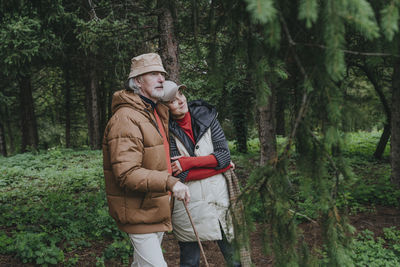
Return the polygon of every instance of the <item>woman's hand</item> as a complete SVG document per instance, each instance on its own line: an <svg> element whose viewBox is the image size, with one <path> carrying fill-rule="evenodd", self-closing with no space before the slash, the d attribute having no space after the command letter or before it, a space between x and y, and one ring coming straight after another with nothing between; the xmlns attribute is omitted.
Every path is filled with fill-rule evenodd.
<svg viewBox="0 0 400 267"><path fill-rule="evenodd" d="M174 161L171 163L172 171L174 175L180 175L178 174L182 173L182 168L180 163L178 159L183 156L176 156L178 157L174 157L170 159Z"/></svg>
<svg viewBox="0 0 400 267"><path fill-rule="evenodd" d="M235 170L235 165L231 160L230 163L232 170Z"/></svg>

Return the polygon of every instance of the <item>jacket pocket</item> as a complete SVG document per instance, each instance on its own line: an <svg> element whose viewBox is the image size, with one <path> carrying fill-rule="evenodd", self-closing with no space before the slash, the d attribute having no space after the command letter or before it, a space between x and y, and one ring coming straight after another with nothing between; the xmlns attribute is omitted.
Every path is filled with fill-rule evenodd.
<svg viewBox="0 0 400 267"><path fill-rule="evenodd" d="M150 224L163 222L170 219L171 211L169 200L169 197L167 193L147 193L144 198L141 204L140 208L134 216L138 222Z"/></svg>

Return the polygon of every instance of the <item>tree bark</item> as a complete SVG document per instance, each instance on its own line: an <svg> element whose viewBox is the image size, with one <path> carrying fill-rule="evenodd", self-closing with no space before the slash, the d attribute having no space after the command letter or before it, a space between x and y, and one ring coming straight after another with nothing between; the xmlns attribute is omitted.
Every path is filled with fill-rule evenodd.
<svg viewBox="0 0 400 267"><path fill-rule="evenodd" d="M18 80L20 89L20 109L21 125L22 137L21 148L21 152L26 152L28 147L34 149L38 149L38 135L36 119L32 94L31 80L29 76L20 76Z"/></svg>
<svg viewBox="0 0 400 267"><path fill-rule="evenodd" d="M286 135L285 130L285 111L284 98L282 94L277 94L276 105L276 134L279 135L285 136Z"/></svg>
<svg viewBox="0 0 400 267"><path fill-rule="evenodd" d="M13 135L11 124L11 120L9 114L8 108L6 105L5 110L5 117L6 129L8 137L9 153L11 153L11 154L15 152L14 133Z"/></svg>
<svg viewBox="0 0 400 267"><path fill-rule="evenodd" d="M393 86L392 91L391 122L391 128L392 132L391 137L391 166L392 170L391 179L393 184L399 188L400 188L400 60L397 59L394 66L392 81Z"/></svg>
<svg viewBox="0 0 400 267"><path fill-rule="evenodd" d="M359 66L364 72L372 84L376 92L377 93L382 104L386 115L386 121L383 132L380 139L375 151L373 155L377 159L381 159L391 134L391 116L392 116L391 112L390 107L383 92L379 74L377 74L375 70L371 70L368 66L362 65L364 66Z"/></svg>
<svg viewBox="0 0 400 267"><path fill-rule="evenodd" d="M65 86L65 144L66 148L70 148L71 144L70 142L71 138L70 131L71 133L71 93L70 78L68 66L64 68Z"/></svg>
<svg viewBox="0 0 400 267"><path fill-rule="evenodd" d="M100 135L102 136L103 133L108 120L108 114L107 116L108 108L108 98L109 94L107 89L105 88L105 84L106 84L104 80L101 81L99 88L99 98L100 122Z"/></svg>
<svg viewBox="0 0 400 267"><path fill-rule="evenodd" d="M168 73L169 79L179 84L179 70L178 47L178 42L175 33L174 18L176 18L176 10L174 1L158 0L158 7L160 12L158 16L158 26L160 35L159 44L160 51L160 55L162 59L164 67Z"/></svg>
<svg viewBox="0 0 400 267"><path fill-rule="evenodd" d="M88 129L89 144L92 149L101 149L100 121L100 113L98 103L99 103L98 98L98 79L96 71L93 67L89 71L89 82L85 83L86 87L86 105Z"/></svg>
<svg viewBox="0 0 400 267"><path fill-rule="evenodd" d="M4 156L5 158L7 155L7 153L6 142L4 128L2 123L0 120L0 154Z"/></svg>
<svg viewBox="0 0 400 267"><path fill-rule="evenodd" d="M382 159L383 154L390 137L391 133L391 130L390 123L388 123L384 125L384 129L379 141L379 142L373 155L376 159Z"/></svg>
<svg viewBox="0 0 400 267"><path fill-rule="evenodd" d="M275 95L275 89L271 88L271 95L268 99L268 104L265 106L259 107L257 111L257 116L258 124L257 122L260 144L260 167L267 164L275 159L277 155L276 132L276 123L275 116L276 112Z"/></svg>

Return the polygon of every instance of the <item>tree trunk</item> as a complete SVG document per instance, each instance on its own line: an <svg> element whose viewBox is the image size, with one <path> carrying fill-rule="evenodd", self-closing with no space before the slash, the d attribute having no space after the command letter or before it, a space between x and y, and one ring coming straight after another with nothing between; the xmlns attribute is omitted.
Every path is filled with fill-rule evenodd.
<svg viewBox="0 0 400 267"><path fill-rule="evenodd" d="M159 11L158 22L158 26L160 34L159 44L160 50L160 55L162 59L164 67L168 73L169 79L179 84L179 71L178 48L178 42L175 34L174 25L174 18L176 18L176 9L174 1L158 0L158 7Z"/></svg>
<svg viewBox="0 0 400 267"><path fill-rule="evenodd" d="M374 70L368 67L368 65L362 65L364 66L359 66L364 72L372 84L376 92L377 93L382 104L386 115L386 121L382 135L374 153L374 158L381 159L387 143L390 137L391 133L391 126L390 128L392 114L391 113L390 107L383 92L381 83L380 81L381 75Z"/></svg>
<svg viewBox="0 0 400 267"><path fill-rule="evenodd" d="M247 96L248 99L249 95L246 91L245 93L243 88L235 87L232 92L232 95L237 96L233 98L231 114L232 112L232 121L235 132L235 136L237 148L238 152L247 153L248 126L247 110L248 106L247 103L243 103L243 102Z"/></svg>
<svg viewBox="0 0 400 267"><path fill-rule="evenodd" d="M112 114L112 100L113 92L110 90L108 90L107 97L107 117L106 121L107 121L111 118Z"/></svg>
<svg viewBox="0 0 400 267"><path fill-rule="evenodd" d="M86 99L87 115L89 144L92 149L101 149L100 121L100 114L98 104L98 80L96 71L93 67L89 71L90 75L89 76L89 82L85 83L86 87Z"/></svg>
<svg viewBox="0 0 400 267"><path fill-rule="evenodd" d="M385 149L390 137L391 133L391 129L390 124L385 124L383 132L380 138L379 142L373 155L376 159L381 159Z"/></svg>
<svg viewBox="0 0 400 267"><path fill-rule="evenodd" d="M5 117L6 129L8 137L9 151L7 152L11 153L11 154L15 152L14 135L12 131L11 122L11 120L9 114L8 108L6 105L5 110Z"/></svg>
<svg viewBox="0 0 400 267"><path fill-rule="evenodd" d="M100 135L102 136L103 133L107 122L108 121L107 119L108 99L108 90L106 90L105 85L106 84L104 80L102 80L102 81L99 88L99 100L100 120Z"/></svg>
<svg viewBox="0 0 400 267"><path fill-rule="evenodd" d="M92 123L93 127L92 138L92 146L91 144L92 149L100 149L101 147L100 121L99 103L98 98L98 85L99 87L97 74L95 69L91 69L91 83L90 90L91 96L90 94L91 100L91 107Z"/></svg>
<svg viewBox="0 0 400 267"><path fill-rule="evenodd" d="M65 144L66 148L70 148L71 144L70 142L71 138L70 132L71 130L71 93L70 78L68 66L64 68L65 84Z"/></svg>
<svg viewBox="0 0 400 267"><path fill-rule="evenodd" d="M31 80L29 76L28 77L24 76L19 76L20 98L20 107L21 125L22 137L21 148L21 152L26 152L27 148L31 148L36 149L38 148L38 135L36 119L34 110L34 106L32 94Z"/></svg>
<svg viewBox="0 0 400 267"><path fill-rule="evenodd" d="M394 69L392 81L393 83L392 93L391 120L391 128L392 132L391 137L391 166L392 170L391 179L393 184L399 188L400 188L400 60L398 59L395 64Z"/></svg>
<svg viewBox="0 0 400 267"><path fill-rule="evenodd" d="M279 135L285 136L285 113L284 96L281 94L277 94L276 107L276 134Z"/></svg>
<svg viewBox="0 0 400 267"><path fill-rule="evenodd" d="M7 156L6 141L5 137L4 128L2 123L0 120L0 154L4 156L5 157Z"/></svg>
<svg viewBox="0 0 400 267"><path fill-rule="evenodd" d="M260 167L267 164L275 159L277 155L276 132L276 123L275 116L276 112L275 95L275 89L271 88L271 95L268 100L268 104L265 106L259 107L257 111L258 130L260 143Z"/></svg>

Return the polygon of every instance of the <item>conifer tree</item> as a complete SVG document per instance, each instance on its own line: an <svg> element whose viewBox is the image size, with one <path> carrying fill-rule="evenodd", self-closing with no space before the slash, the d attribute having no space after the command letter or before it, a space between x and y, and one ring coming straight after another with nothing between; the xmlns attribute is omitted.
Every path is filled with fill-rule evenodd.
<svg viewBox="0 0 400 267"><path fill-rule="evenodd" d="M307 190L319 207L319 214L316 223L322 227L328 262L328 266L353 266L348 245L352 228L336 207L336 198L342 191L341 181L348 179L351 175L349 168L340 152L343 142L340 126L342 118L340 106L343 100L343 95L339 85L346 71L345 53L347 25L356 30L366 39L376 38L379 34L373 11L368 2L363 0L341 1L324 0L326 1L307 0L301 1L297 4L290 1L267 1L247 0L247 9L252 15L254 23L262 24L265 29L263 37L270 49L276 48L276 55L284 54L296 68L286 66L290 79L300 76L301 82L294 89L296 114L293 120L286 147L275 162L262 166L252 173L247 198L250 204L260 198L264 206L263 221L271 226L266 232L277 266L311 266L315 261L305 248L295 222L296 213L295 188L302 188ZM288 171L289 158L296 158L296 166L304 178L295 185L291 184L293 179ZM296 144L297 157L293 156L292 143Z"/></svg>
<svg viewBox="0 0 400 267"><path fill-rule="evenodd" d="M391 118L391 163L392 171L391 178L393 184L400 188L400 118L399 120L400 112L400 61L398 56L397 58L393 60L392 89ZM391 50L395 55L399 55L400 51L400 36L399 32L400 22L399 12L400 8L400 1L392 0L386 4L381 11L381 27L385 37L393 45Z"/></svg>

